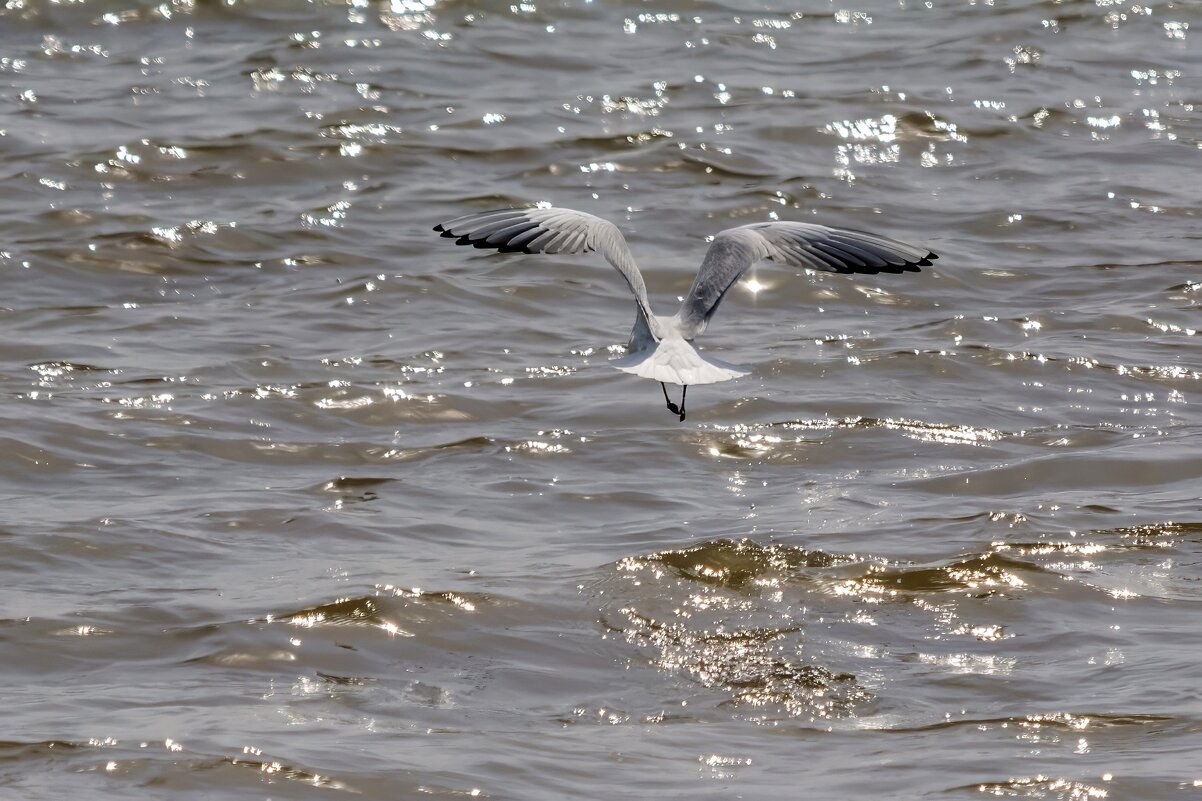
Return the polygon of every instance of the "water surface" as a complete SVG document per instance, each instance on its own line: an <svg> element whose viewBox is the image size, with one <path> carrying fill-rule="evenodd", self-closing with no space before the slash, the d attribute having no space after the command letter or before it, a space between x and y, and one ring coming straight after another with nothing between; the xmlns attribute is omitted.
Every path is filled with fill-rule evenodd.
<svg viewBox="0 0 1202 801"><path fill-rule="evenodd" d="M489 2L9 2L0 7L0 416L0 657L6 725L0 744L0 798L595 798L915 798L1182 799L1202 788L1202 707L1196 682L1202 647L1202 455L1198 179L1202 161L1202 13L1194 3L1026 2L775 3ZM435 222L482 209L541 202L589 210L623 226L661 314L687 291L709 236L743 222L784 218L866 229L934 248L942 258L919 275L846 277L763 266L725 302L704 342L720 358L756 366L746 379L693 389L685 424L666 412L657 386L609 369L634 316L620 279L598 257L508 257L455 247L429 230Z"/></svg>

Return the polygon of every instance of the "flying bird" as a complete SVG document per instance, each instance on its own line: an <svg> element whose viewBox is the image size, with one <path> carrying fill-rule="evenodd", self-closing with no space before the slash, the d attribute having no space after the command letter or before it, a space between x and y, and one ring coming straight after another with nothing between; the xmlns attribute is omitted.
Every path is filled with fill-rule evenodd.
<svg viewBox="0 0 1202 801"><path fill-rule="evenodd" d="M702 354L691 343L705 331L724 296L747 269L764 258L793 267L845 274L866 274L916 272L938 257L930 251L870 233L799 222L782 221L760 222L724 230L713 238L690 291L673 317L657 316L651 309L645 284L621 231L611 222L587 213L564 208L497 209L460 217L435 225L433 230L461 244L506 252L568 254L597 251L620 273L633 293L637 309L625 356L609 361L615 368L660 382L668 410L685 421L685 397L689 385L721 382L747 374L748 369ZM680 405L668 398L667 382L683 386Z"/></svg>

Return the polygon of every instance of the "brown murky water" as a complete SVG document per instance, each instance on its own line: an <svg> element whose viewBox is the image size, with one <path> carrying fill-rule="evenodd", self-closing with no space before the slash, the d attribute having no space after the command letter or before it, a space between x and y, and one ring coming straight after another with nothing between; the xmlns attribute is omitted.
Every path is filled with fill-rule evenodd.
<svg viewBox="0 0 1202 801"><path fill-rule="evenodd" d="M70 2L0 1L0 319L3 343L0 553L0 798L601 798L1192 798L1202 792L1202 458L1199 179L1202 167L1202 5L1184 2L897 2L769 4L419 0L328 2ZM721 358L756 365L750 377L691 391L687 423L668 415L657 387L606 367L633 317L621 280L597 257L509 257L452 247L429 230L436 221L487 208L541 202L583 209L621 223L662 313L688 288L709 234L771 216L867 229L934 248L942 259L918 275L845 277L764 267L725 304L703 342Z"/></svg>

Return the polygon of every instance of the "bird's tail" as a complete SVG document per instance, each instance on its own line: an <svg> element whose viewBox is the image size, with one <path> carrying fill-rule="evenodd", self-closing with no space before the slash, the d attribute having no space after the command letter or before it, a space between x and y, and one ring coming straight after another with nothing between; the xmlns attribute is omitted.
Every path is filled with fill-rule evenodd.
<svg viewBox="0 0 1202 801"><path fill-rule="evenodd" d="M610 360L611 365L623 371L662 382L688 386L721 382L745 375L749 372L746 368L704 355L682 338L673 337L656 342L652 342L647 347L617 359Z"/></svg>

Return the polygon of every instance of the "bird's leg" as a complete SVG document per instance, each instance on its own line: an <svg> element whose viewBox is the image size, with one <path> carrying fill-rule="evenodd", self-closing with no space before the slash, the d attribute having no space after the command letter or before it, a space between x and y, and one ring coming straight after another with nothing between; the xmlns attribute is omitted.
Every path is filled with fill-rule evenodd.
<svg viewBox="0 0 1202 801"><path fill-rule="evenodd" d="M667 406L667 408L671 413L676 414L680 413L679 407L669 399L666 391L666 387L664 383L660 382Z"/></svg>
<svg viewBox="0 0 1202 801"><path fill-rule="evenodd" d="M687 385L683 385L682 394L682 399L679 408L679 420L683 422L686 418L685 405L685 397L687 393Z"/></svg>

